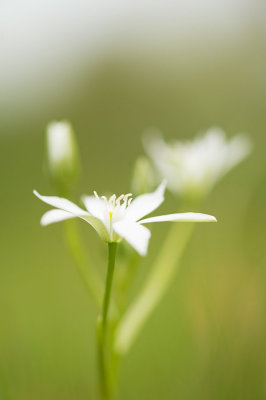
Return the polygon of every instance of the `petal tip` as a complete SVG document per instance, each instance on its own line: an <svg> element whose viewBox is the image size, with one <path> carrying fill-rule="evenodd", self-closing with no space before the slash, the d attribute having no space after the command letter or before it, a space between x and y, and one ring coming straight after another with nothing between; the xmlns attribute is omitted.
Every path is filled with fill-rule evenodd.
<svg viewBox="0 0 266 400"><path fill-rule="evenodd" d="M164 200L166 187L167 187L167 180L165 179L163 179L160 185L157 187L156 192L161 195L163 200Z"/></svg>
<svg viewBox="0 0 266 400"><path fill-rule="evenodd" d="M162 189L164 193L165 190L167 185L167 179L163 179L163 180L160 185L161 191Z"/></svg>
<svg viewBox="0 0 266 400"><path fill-rule="evenodd" d="M34 189L33 192L34 195L40 199L41 196L38 191Z"/></svg>

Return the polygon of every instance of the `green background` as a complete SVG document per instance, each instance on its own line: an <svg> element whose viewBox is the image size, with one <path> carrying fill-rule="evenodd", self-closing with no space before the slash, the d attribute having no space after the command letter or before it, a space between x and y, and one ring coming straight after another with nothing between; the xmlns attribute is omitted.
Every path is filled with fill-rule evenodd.
<svg viewBox="0 0 266 400"><path fill-rule="evenodd" d="M81 193L103 192L122 193L130 191L130 182L134 160L143 153L141 135L145 129L153 126L162 130L166 138L190 138L199 131L214 125L222 126L230 136L241 131L249 133L253 143L252 155L223 179L214 190L200 211L215 215L219 222L215 225L198 225L182 261L181 269L163 301L148 322L122 366L120 400L194 399L210 400L229 399L264 399L266 395L266 330L265 307L266 269L265 226L266 182L265 134L266 122L266 54L263 43L255 37L232 46L224 52L191 57L184 60L175 57L166 65L161 61L147 63L137 58L129 58L121 52L114 52L97 65L90 77L84 74L63 87L58 96L36 113L24 112L23 102L18 114L11 109L1 115L0 155L1 163L1 194L0 343L0 400L96 399L97 385L95 325L96 313L65 247L61 224L43 228L39 225L40 216L48 208L32 195L32 190L37 189L43 194L54 194L43 172L45 126L52 119L68 119L73 124L80 148L83 174L76 191L76 201ZM80 221L79 225L91 256L104 276L106 247L91 228ZM149 256L141 266L140 277L145 274L170 225L160 224L154 227ZM179 200L168 193L166 202L160 212L178 212Z"/></svg>

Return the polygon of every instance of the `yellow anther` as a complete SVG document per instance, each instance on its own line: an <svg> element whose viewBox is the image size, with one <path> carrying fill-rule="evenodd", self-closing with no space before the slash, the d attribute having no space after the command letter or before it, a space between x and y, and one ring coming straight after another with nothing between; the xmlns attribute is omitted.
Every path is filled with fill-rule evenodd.
<svg viewBox="0 0 266 400"><path fill-rule="evenodd" d="M110 220L111 218L112 220L112 215L113 215L112 211L109 211Z"/></svg>

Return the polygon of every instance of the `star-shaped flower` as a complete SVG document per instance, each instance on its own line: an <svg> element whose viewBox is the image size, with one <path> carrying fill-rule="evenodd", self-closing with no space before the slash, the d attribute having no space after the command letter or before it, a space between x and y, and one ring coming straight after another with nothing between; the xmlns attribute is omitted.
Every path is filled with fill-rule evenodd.
<svg viewBox="0 0 266 400"><path fill-rule="evenodd" d="M122 195L117 198L114 194L108 200L105 196L99 197L95 191L93 196L83 196L82 199L86 208L86 211L68 200L63 198L50 196L42 196L36 191L33 192L39 199L56 208L45 213L41 219L41 225L47 225L76 217L83 219L91 225L105 242L119 242L124 238L142 257L147 254L148 245L151 234L149 230L142 224L167 221L182 221L205 222L217 221L215 217L209 215L198 213L180 213L157 216L143 219L144 217L152 212L160 206L164 200L164 194L166 183L165 180L154 192L141 195L132 200L132 194Z"/></svg>
<svg viewBox="0 0 266 400"><path fill-rule="evenodd" d="M204 135L199 135L194 140L180 141L175 141L171 143L166 143L160 133L156 132L148 132L144 138L144 146L154 165L160 179L166 179L168 187L173 193L200 197L206 195L221 178L235 166L248 156L251 150L251 144L249 138L243 134L239 134L228 140L223 130L217 127L213 127L207 131Z"/></svg>

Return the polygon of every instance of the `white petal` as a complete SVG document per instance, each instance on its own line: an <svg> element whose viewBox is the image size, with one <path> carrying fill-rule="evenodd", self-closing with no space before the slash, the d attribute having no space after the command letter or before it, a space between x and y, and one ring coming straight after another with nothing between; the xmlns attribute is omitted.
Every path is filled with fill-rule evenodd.
<svg viewBox="0 0 266 400"><path fill-rule="evenodd" d="M135 222L125 221L121 221L114 224L113 228L116 233L127 241L141 256L145 256L147 253L148 245L151 234L149 230L145 227Z"/></svg>
<svg viewBox="0 0 266 400"><path fill-rule="evenodd" d="M86 208L90 214L98 218L103 221L104 221L105 216L108 215L107 207L106 206L105 202L101 199L97 198L93 196L82 196L82 200L84 203Z"/></svg>
<svg viewBox="0 0 266 400"><path fill-rule="evenodd" d="M106 227L102 221L96 217L88 215L87 216L81 217L79 218L81 218L89 223L97 232L102 239L103 240L106 242L110 242L111 241L110 234L106 228Z"/></svg>
<svg viewBox="0 0 266 400"><path fill-rule="evenodd" d="M141 195L134 199L128 208L126 214L126 219L133 221L136 221L148 214L149 214L160 206L164 200L164 193L166 185L165 179L158 188L152 193Z"/></svg>
<svg viewBox="0 0 266 400"><path fill-rule="evenodd" d="M99 235L104 241L109 242L110 240L110 236L105 226L101 220L96 217L92 216L87 212L83 210L79 207L73 203L66 199L53 196L41 196L38 192L34 191L34 194L43 201L48 204L59 208L59 210L52 210L45 214L44 215L41 220L41 223L46 225L49 223L62 221L62 220L73 217L79 217L87 222L96 230ZM65 212L65 214L62 213ZM69 216L66 215L69 214Z"/></svg>
<svg viewBox="0 0 266 400"><path fill-rule="evenodd" d="M43 196L39 194L35 189L33 192L39 199L48 204L54 207L71 213L77 216L85 216L89 214L87 212L83 210L75 204L68 200L67 199L54 196Z"/></svg>
<svg viewBox="0 0 266 400"><path fill-rule="evenodd" d="M42 216L41 220L41 224L42 226L46 226L50 224L66 220L74 217L76 216L66 211L61 210L57 209L55 209L47 212Z"/></svg>
<svg viewBox="0 0 266 400"><path fill-rule="evenodd" d="M232 138L228 144L227 155L227 163L225 166L225 173L239 163L249 155L252 147L249 138L244 134L239 134Z"/></svg>
<svg viewBox="0 0 266 400"><path fill-rule="evenodd" d="M139 221L139 223L143 224L157 222L178 221L183 222L181 221L202 222L217 222L216 218L213 216L205 214L188 212L189 213L181 213L171 214L153 217L149 218Z"/></svg>

